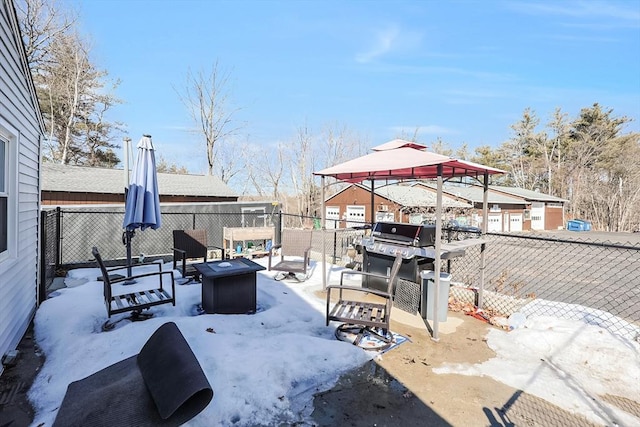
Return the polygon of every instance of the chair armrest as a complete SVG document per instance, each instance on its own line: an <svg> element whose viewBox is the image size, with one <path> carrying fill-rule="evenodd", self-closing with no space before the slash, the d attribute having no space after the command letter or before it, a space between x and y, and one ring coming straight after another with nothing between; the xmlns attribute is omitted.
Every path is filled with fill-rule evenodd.
<svg viewBox="0 0 640 427"><path fill-rule="evenodd" d="M326 287L328 295L332 289L336 289L341 291L346 290L354 291L373 294L378 296L390 298L392 295L387 292L374 289L360 287L356 286L344 285L330 285Z"/></svg>
<svg viewBox="0 0 640 427"><path fill-rule="evenodd" d="M173 271L159 271L157 272L153 272L134 275L128 277L120 278L111 281L111 284L116 284L122 282L130 281L136 279L145 278L143 277L160 276L160 289L162 289L162 276L167 274L171 276L172 286L172 290L175 289L175 283Z"/></svg>
<svg viewBox="0 0 640 427"><path fill-rule="evenodd" d="M310 262L310 258L309 254L311 250L311 245L304 250L304 255L305 265L308 265Z"/></svg>
<svg viewBox="0 0 640 427"><path fill-rule="evenodd" d="M278 245L271 245L273 246L269 249L268 256L268 266L267 270L270 271L272 266L272 256L273 256L276 249L279 249L283 246L280 244L276 244Z"/></svg>
<svg viewBox="0 0 640 427"><path fill-rule="evenodd" d="M174 257L177 252L182 257L184 258L186 255L186 251L181 249L175 248L171 248L171 249L174 253Z"/></svg>
<svg viewBox="0 0 640 427"><path fill-rule="evenodd" d="M162 271L162 263L160 263L156 261L150 261L146 262L138 263L130 265L132 268L147 265L156 265L159 267L159 271ZM130 266L125 265L123 266L118 266L110 267L106 268L106 271L109 272L125 269L126 269Z"/></svg>
<svg viewBox="0 0 640 427"><path fill-rule="evenodd" d="M176 269L177 261L177 256L180 256L182 266L181 271L183 275L186 268L186 251L176 248L171 248L173 252L173 269Z"/></svg>
<svg viewBox="0 0 640 427"><path fill-rule="evenodd" d="M159 270L162 271L162 262L157 262L161 260L157 260L153 261L149 261L140 263L140 262L137 263L132 266L135 267L147 265L157 265L159 266Z"/></svg>
<svg viewBox="0 0 640 427"><path fill-rule="evenodd" d="M390 277L382 274L369 272L353 270L347 270L341 272L340 281L340 285L341 287L343 282L344 276L345 274L352 275L357 275L371 277L375 277L385 279L390 279Z"/></svg>

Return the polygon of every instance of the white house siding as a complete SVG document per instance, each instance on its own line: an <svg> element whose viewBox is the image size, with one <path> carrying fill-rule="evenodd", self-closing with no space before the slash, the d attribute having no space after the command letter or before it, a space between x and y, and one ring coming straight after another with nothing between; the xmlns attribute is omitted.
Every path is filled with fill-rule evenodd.
<svg viewBox="0 0 640 427"><path fill-rule="evenodd" d="M9 140L7 149L9 172L7 179L9 198L8 216L9 220L8 250L0 255L0 356L15 348L26 331L35 311L37 298L38 256L38 237L40 198L39 176L40 150L40 137L42 133L42 123L29 74L23 47L19 35L13 0L1 0L3 5L0 9L0 133Z"/></svg>

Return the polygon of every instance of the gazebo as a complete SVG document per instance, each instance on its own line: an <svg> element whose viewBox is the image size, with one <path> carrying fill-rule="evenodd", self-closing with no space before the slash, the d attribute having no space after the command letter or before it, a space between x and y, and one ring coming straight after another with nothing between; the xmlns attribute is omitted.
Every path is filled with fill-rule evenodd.
<svg viewBox="0 0 640 427"><path fill-rule="evenodd" d="M489 174L506 173L502 170L426 151L426 146L413 142L396 139L372 148L373 152L346 162L315 172L314 175L321 176L322 202L321 220L323 233L325 232L325 177L332 177L339 181L354 183L371 182L371 203L370 222L374 224L374 181L379 180L400 180L437 179L435 246L434 270L438 273L441 269L441 263L442 207L442 190L443 180L458 177L471 177L481 182L484 188L482 235L487 232L488 196ZM482 242L478 308L482 308L482 291L484 284L485 246ZM440 284L439 274L434 274L434 313L437 313L438 292ZM432 337L436 342L439 338L438 316L434 316ZM323 250L323 288L326 288L326 255Z"/></svg>

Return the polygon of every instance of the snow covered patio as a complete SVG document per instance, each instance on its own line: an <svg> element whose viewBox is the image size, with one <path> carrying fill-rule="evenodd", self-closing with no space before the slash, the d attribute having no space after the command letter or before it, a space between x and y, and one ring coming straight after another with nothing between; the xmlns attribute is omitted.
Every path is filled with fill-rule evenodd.
<svg viewBox="0 0 640 427"><path fill-rule="evenodd" d="M164 305L153 308L154 318L141 322L119 321L113 331L101 332L106 315L97 268L72 269L65 280L68 287L60 290L42 304L35 317L35 336L46 360L28 394L36 412L33 425L52 425L68 384L137 353L153 332L165 322L175 322L194 352L215 393L209 406L187 424L194 426L229 425L335 425L359 414L362 422L376 421L378 425L391 425L430 413L435 424L488 425L493 419L530 420L543 424L592 423L596 425L632 425L640 422L637 386L640 381L640 343L619 338L596 325L547 317L529 318L523 327L507 333L471 317L449 311L448 321L441 324L442 341L434 343L419 317L396 310L392 313L392 329L409 340L383 354L368 352L334 338L334 325L325 328L321 270L316 263L311 277L306 283L273 281L273 272L264 271L257 274L257 313L253 315L197 315L202 292L199 283L176 287L176 306ZM385 384L397 384L406 404L402 406L375 403L371 393ZM385 369L385 378L367 373L374 365ZM345 386L343 374L360 378ZM340 389L347 392L339 400L330 397ZM349 408L341 408L341 401L351 402Z"/></svg>

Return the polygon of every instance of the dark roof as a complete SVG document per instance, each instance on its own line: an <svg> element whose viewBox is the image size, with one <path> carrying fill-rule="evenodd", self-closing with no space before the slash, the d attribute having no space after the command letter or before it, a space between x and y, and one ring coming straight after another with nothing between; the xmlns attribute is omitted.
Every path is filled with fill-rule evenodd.
<svg viewBox="0 0 640 427"><path fill-rule="evenodd" d="M65 165L44 162L41 167L42 175L42 191L52 191L82 193L93 193L124 194L125 182L124 169L103 168ZM230 187L217 177L201 175L158 173L158 190L160 195L171 196L198 196L221 197L239 197Z"/></svg>

